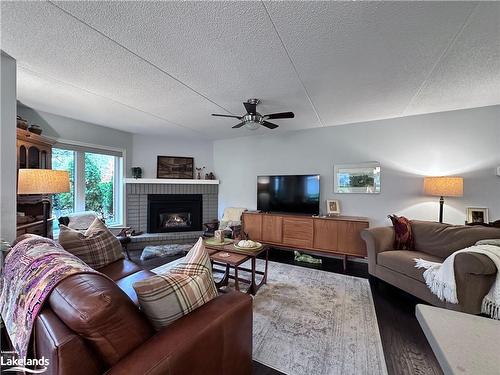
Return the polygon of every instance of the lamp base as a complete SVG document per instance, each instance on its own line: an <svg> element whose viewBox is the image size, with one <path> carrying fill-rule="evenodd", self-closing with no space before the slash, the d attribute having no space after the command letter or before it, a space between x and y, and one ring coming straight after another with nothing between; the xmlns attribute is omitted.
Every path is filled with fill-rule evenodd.
<svg viewBox="0 0 500 375"><path fill-rule="evenodd" d="M443 219L444 203L444 198L445 197L441 196L439 201L440 205L439 214L439 223L443 223Z"/></svg>
<svg viewBox="0 0 500 375"><path fill-rule="evenodd" d="M44 198L43 200L42 198L43 212L43 231L42 233L43 237L47 238L48 236L48 219L50 207L50 200L46 198Z"/></svg>

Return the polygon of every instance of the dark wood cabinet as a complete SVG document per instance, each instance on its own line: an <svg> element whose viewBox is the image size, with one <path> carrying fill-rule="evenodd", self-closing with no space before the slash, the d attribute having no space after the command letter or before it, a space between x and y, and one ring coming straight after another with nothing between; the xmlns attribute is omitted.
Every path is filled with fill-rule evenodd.
<svg viewBox="0 0 500 375"><path fill-rule="evenodd" d="M346 216L328 217L315 217L299 215L275 214L269 214L254 212L244 212L243 217L243 228L250 238L270 244L287 248L308 250L322 254L332 254L361 257L367 257L365 244L360 235L361 230L370 226L367 218Z"/></svg>
<svg viewBox="0 0 500 375"><path fill-rule="evenodd" d="M17 129L17 169L51 169L52 153L52 147L55 142L53 139L32 133L26 130L21 129ZM42 225L43 207L41 201L43 196L33 195L17 195L17 212L25 214L24 218L18 218L17 231L17 236L27 233L38 234L42 234ZM48 231L50 237L52 232L52 221L50 218Z"/></svg>

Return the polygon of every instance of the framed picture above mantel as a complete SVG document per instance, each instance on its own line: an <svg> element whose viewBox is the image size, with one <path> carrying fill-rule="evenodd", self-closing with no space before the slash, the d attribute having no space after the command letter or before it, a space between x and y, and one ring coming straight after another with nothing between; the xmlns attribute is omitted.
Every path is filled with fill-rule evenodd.
<svg viewBox="0 0 500 375"><path fill-rule="evenodd" d="M190 157L164 156L157 156L157 179L194 179L194 158Z"/></svg>

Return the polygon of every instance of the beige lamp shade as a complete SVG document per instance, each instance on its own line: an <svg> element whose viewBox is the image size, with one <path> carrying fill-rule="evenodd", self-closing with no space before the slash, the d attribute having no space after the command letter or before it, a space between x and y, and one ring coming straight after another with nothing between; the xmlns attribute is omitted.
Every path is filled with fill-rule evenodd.
<svg viewBox="0 0 500 375"><path fill-rule="evenodd" d="M445 176L439 176L437 177L424 177L424 192L428 195L448 197L459 197L463 196L463 177Z"/></svg>
<svg viewBox="0 0 500 375"><path fill-rule="evenodd" d="M69 173L65 171L45 169L19 169L18 178L18 194L52 194L70 192Z"/></svg>

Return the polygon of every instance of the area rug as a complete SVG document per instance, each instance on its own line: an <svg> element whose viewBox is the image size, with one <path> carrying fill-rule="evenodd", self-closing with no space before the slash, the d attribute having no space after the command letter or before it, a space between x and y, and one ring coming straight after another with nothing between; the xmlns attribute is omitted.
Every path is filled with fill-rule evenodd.
<svg viewBox="0 0 500 375"><path fill-rule="evenodd" d="M193 244L167 244L163 245L151 246L146 246L141 253L140 260L143 261L159 257L171 256L180 254L188 251L192 248Z"/></svg>
<svg viewBox="0 0 500 375"><path fill-rule="evenodd" d="M358 374L385 375L387 371L371 292L368 280L302 267L270 262L267 284L260 289L254 299L253 359L288 375Z"/></svg>
<svg viewBox="0 0 500 375"><path fill-rule="evenodd" d="M253 335L253 359L267 366L289 375L386 375L387 371L377 321L374 305L368 280L314 269L273 262L269 262L268 278L267 283L261 287L253 301L254 318ZM183 258L155 269L155 273L165 272L177 263ZM263 261L258 259L258 268L263 269ZM247 273L241 272L240 277L248 278ZM246 284L240 284L243 289Z"/></svg>

